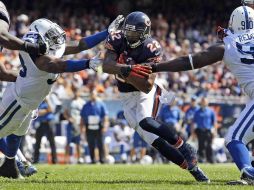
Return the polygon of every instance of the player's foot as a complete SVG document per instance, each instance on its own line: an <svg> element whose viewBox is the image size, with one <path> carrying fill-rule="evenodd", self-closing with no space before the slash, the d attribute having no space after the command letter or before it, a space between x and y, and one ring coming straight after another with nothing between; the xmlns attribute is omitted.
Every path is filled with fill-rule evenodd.
<svg viewBox="0 0 254 190"><path fill-rule="evenodd" d="M179 148L180 153L181 152L188 164L188 170L191 170L197 166L197 152L190 144L186 143L184 144L183 145L183 146Z"/></svg>
<svg viewBox="0 0 254 190"><path fill-rule="evenodd" d="M5 158L2 165L1 164L0 171L0 176L3 177L11 178L16 179L21 179L23 178L20 173L17 166L16 161L13 157L13 159L9 159L5 157Z"/></svg>
<svg viewBox="0 0 254 190"><path fill-rule="evenodd" d="M200 168L197 166L196 166L191 170L188 171L192 174L191 175L197 180L195 181L202 182L210 183L210 180L201 169L202 168Z"/></svg>
<svg viewBox="0 0 254 190"><path fill-rule="evenodd" d="M241 180L243 180L247 182L249 186L250 185L254 185L254 168L252 167L246 167L242 169L241 174L242 172L241 176Z"/></svg>
<svg viewBox="0 0 254 190"><path fill-rule="evenodd" d="M36 173L37 173L37 169L32 165L28 162L23 162L19 160L16 160L18 168L22 176L27 177L28 177Z"/></svg>

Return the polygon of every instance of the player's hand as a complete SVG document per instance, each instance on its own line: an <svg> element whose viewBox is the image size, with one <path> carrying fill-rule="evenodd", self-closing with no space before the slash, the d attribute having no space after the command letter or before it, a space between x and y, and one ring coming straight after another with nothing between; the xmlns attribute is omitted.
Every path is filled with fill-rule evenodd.
<svg viewBox="0 0 254 190"><path fill-rule="evenodd" d="M126 78L130 76L135 76L141 78L148 78L149 76L152 72L152 68L149 66L142 65L136 64L138 65L128 65L128 67L123 67L121 70L121 74L123 78Z"/></svg>
<svg viewBox="0 0 254 190"><path fill-rule="evenodd" d="M140 64L143 66L147 66L151 68L152 73L156 73L157 71L157 63L151 62L146 62L148 63L144 63Z"/></svg>
<svg viewBox="0 0 254 190"><path fill-rule="evenodd" d="M227 35L224 28L223 28L219 26L217 28L217 35L219 39L219 40L223 40L223 38L227 36Z"/></svg>
<svg viewBox="0 0 254 190"><path fill-rule="evenodd" d="M100 57L99 59L101 52L98 52L96 56L90 59L89 66L89 68L94 70L96 73L98 71L98 67L102 65L103 63L103 61Z"/></svg>
<svg viewBox="0 0 254 190"><path fill-rule="evenodd" d="M124 20L124 16L122 15L118 15L116 19L109 25L108 29L108 33L117 32L115 31L119 30L120 27Z"/></svg>
<svg viewBox="0 0 254 190"><path fill-rule="evenodd" d="M48 53L49 49L49 45L48 44L45 40L44 38L40 33L32 31L30 31L24 35L23 40L25 41L24 46L24 50L30 54L37 55L43 55L47 53Z"/></svg>
<svg viewBox="0 0 254 190"><path fill-rule="evenodd" d="M40 55L44 55L48 53L49 51L49 46L47 42L41 41L37 44L39 45L39 50L38 54Z"/></svg>

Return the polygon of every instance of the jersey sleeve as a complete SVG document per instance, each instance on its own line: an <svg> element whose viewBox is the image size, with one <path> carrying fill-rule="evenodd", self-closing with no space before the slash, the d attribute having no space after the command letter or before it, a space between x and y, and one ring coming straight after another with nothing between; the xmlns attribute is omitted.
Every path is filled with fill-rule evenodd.
<svg viewBox="0 0 254 190"><path fill-rule="evenodd" d="M0 19L5 21L6 22L10 25L10 19L9 14L6 8L6 7L3 2L0 1Z"/></svg>
<svg viewBox="0 0 254 190"><path fill-rule="evenodd" d="M116 31L116 32L109 34L106 40L105 47L107 49L115 52L119 54L120 54L120 51L119 51L122 47L123 40L123 36L121 31Z"/></svg>
<svg viewBox="0 0 254 190"><path fill-rule="evenodd" d="M147 61L157 63L161 61L162 59L162 48L160 44L157 40L152 39L148 41L145 45L146 50L147 54Z"/></svg>

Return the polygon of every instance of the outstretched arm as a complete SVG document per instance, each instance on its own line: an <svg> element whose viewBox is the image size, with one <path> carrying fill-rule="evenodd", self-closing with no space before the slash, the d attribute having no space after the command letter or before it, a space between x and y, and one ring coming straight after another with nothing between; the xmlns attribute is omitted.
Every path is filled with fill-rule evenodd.
<svg viewBox="0 0 254 190"><path fill-rule="evenodd" d="M224 48L224 44L220 43L218 43L201 52L192 55L180 57L176 59L170 61L162 62L159 64L152 64L152 68L153 72L167 72L165 71L173 72L186 71L201 68L212 64L222 60L223 58L225 49Z"/></svg>
<svg viewBox="0 0 254 190"><path fill-rule="evenodd" d="M57 73L72 72L76 72L91 68L93 69L94 65L98 65L102 64L102 60L98 58L98 55L91 59L75 60L64 60L52 57L53 56L46 55L45 56L41 56L36 60L35 64L37 67L39 69L46 72L50 73L54 73L59 74Z"/></svg>
<svg viewBox="0 0 254 190"><path fill-rule="evenodd" d="M121 15L119 15L110 25L107 30L102 31L90 36L82 38L79 42L76 41L72 42L66 46L66 49L64 55L75 54L79 53L80 52L94 47L106 39L109 34L110 33L118 30L119 27L124 20L124 17Z"/></svg>
<svg viewBox="0 0 254 190"><path fill-rule="evenodd" d="M22 40L10 34L8 31L9 26L8 23L3 20L0 20L0 46L2 46L5 48L12 50L19 50L28 52L28 53L37 55L46 53L47 49L47 48L46 44L34 44L29 42L25 42Z"/></svg>

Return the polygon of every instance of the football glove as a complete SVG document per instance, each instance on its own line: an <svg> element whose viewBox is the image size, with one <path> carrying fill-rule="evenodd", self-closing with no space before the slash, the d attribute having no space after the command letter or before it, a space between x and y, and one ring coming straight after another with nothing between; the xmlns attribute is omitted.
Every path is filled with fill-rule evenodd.
<svg viewBox="0 0 254 190"><path fill-rule="evenodd" d="M108 33L117 32L115 31L119 30L120 27L124 20L124 16L122 15L118 15L116 19L109 25L108 29Z"/></svg>
<svg viewBox="0 0 254 190"><path fill-rule="evenodd" d="M49 46L48 44L41 35L40 33L32 31L30 31L24 35L23 40L25 41L23 45L23 50L30 54L37 55L42 55L47 54L49 50Z"/></svg>
<svg viewBox="0 0 254 190"><path fill-rule="evenodd" d="M98 52L97 55L90 59L89 66L89 68L94 70L96 73L98 71L98 67L100 67L103 63L103 61L100 57L99 59L101 52Z"/></svg>
<svg viewBox="0 0 254 190"><path fill-rule="evenodd" d="M124 78L126 78L130 76L135 76L141 78L147 78L150 76L148 75L152 73L151 67L150 66L146 66L137 64L138 65L129 65L126 67L122 67L121 70L121 76Z"/></svg>

